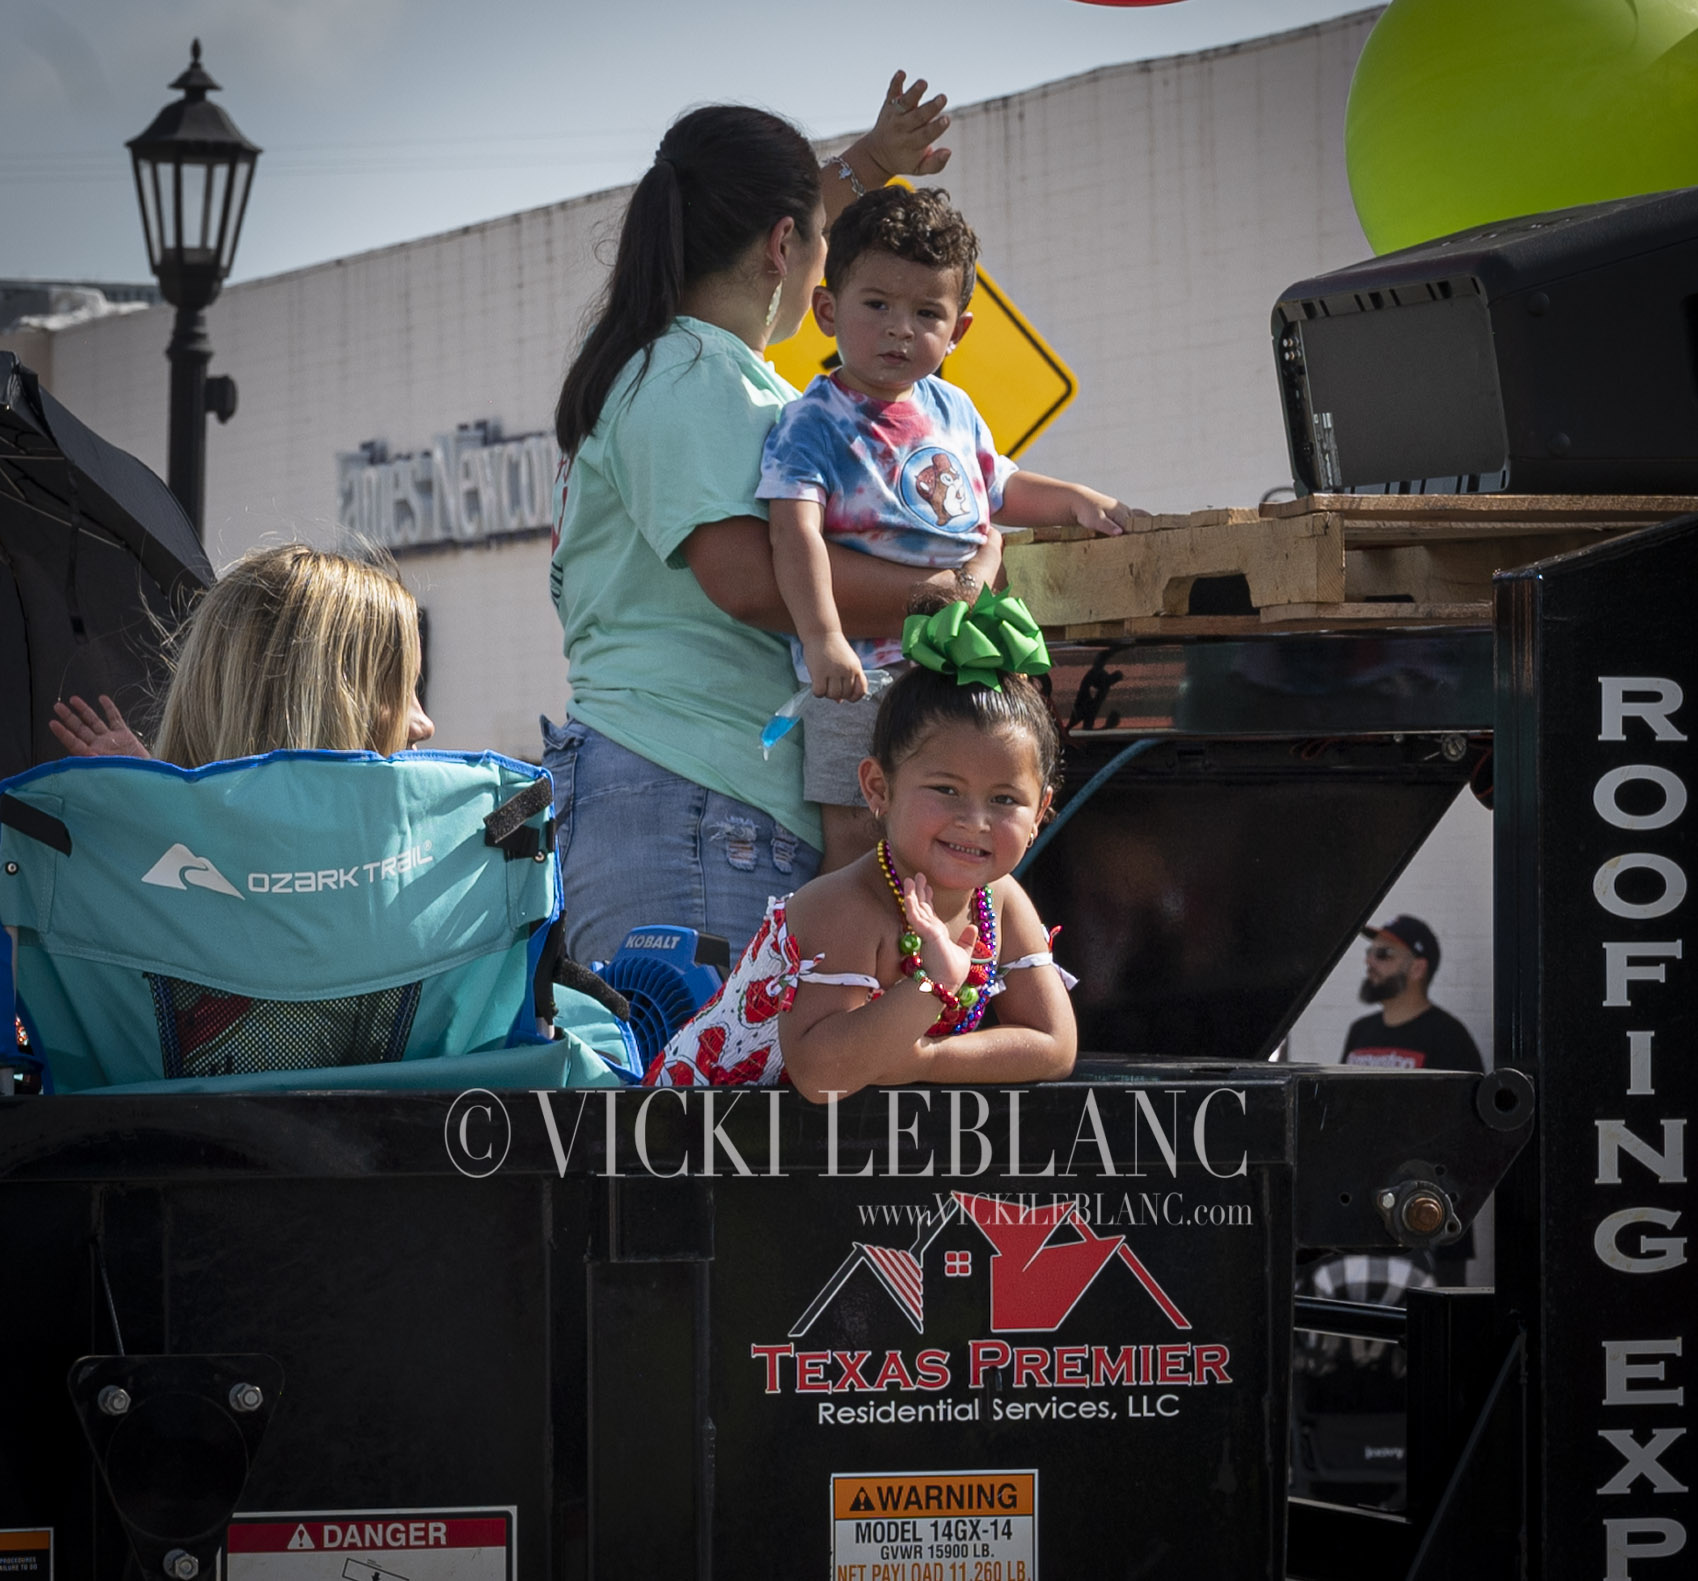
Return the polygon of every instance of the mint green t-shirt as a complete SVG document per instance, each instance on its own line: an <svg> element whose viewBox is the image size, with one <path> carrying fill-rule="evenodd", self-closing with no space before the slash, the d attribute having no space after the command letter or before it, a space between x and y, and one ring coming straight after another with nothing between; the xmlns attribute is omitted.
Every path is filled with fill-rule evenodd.
<svg viewBox="0 0 1698 1581"><path fill-rule="evenodd" d="M681 315L655 343L649 369L632 390L642 358L633 358L614 383L593 433L581 444L567 477L560 535L551 566L551 591L563 628L572 686L571 716L674 774L759 808L818 849L823 840L817 808L802 799L800 747L790 735L763 761L759 732L796 689L787 639L746 626L713 605L684 561L679 548L697 526L737 516L767 517L767 505L755 497L765 437L783 407L798 394L768 363L730 331Z"/></svg>

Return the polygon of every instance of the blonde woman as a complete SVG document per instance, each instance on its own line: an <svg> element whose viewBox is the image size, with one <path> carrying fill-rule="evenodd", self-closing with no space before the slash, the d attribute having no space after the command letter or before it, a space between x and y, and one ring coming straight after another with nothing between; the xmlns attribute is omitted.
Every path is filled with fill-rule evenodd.
<svg viewBox="0 0 1698 1581"><path fill-rule="evenodd" d="M154 756L186 768L283 749L370 750L386 756L430 739L435 728L416 698L421 666L417 605L388 559L362 559L298 544L250 550L196 604L173 646L178 650L153 753L135 736L109 697L99 698L104 719L79 696L57 705L49 728L73 756Z"/></svg>

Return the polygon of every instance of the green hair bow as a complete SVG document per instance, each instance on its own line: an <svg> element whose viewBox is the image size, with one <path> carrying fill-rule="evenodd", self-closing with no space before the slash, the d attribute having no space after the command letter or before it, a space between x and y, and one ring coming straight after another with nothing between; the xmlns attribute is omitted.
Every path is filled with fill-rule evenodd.
<svg viewBox="0 0 1698 1581"><path fill-rule="evenodd" d="M975 683L1000 691L1000 673L1042 675L1052 666L1040 629L1021 600L1012 594L999 594L985 587L971 605L957 601L930 615L910 615L905 621L902 642L903 656L940 674L955 674L960 685Z"/></svg>

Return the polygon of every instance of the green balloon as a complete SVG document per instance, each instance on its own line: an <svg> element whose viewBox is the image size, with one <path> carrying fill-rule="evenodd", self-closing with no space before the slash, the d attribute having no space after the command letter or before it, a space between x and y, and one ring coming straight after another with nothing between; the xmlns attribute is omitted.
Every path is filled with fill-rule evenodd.
<svg viewBox="0 0 1698 1581"><path fill-rule="evenodd" d="M1352 80L1346 116L1346 159L1353 200L1365 234L1377 253L1387 252L1491 221L1619 197L1698 185L1698 0L1393 0L1367 40Z"/></svg>

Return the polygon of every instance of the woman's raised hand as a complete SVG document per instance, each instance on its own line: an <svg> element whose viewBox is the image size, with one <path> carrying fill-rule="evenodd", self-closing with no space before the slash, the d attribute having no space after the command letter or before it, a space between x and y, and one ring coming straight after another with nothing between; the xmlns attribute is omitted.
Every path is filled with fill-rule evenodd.
<svg viewBox="0 0 1698 1581"><path fill-rule="evenodd" d="M152 755L133 733L111 698L102 694L99 701L105 716L104 720L79 696L71 696L68 704L56 701L54 705L55 718L48 721L48 728L70 755L77 756L126 756L146 759Z"/></svg>
<svg viewBox="0 0 1698 1581"><path fill-rule="evenodd" d="M902 880L904 908L909 924L921 940L920 955L924 968L934 981L953 992L964 982L972 964L972 951L979 937L976 924L968 923L957 938L951 939L946 926L933 909L933 893L924 873Z"/></svg>
<svg viewBox="0 0 1698 1581"><path fill-rule="evenodd" d="M932 175L942 170L950 158L951 150L933 146L950 125L950 117L944 113L948 98L941 93L928 100L924 98L928 83L921 77L908 84L905 72L898 70L892 77L873 129L859 140L863 151L886 179L898 175Z"/></svg>

